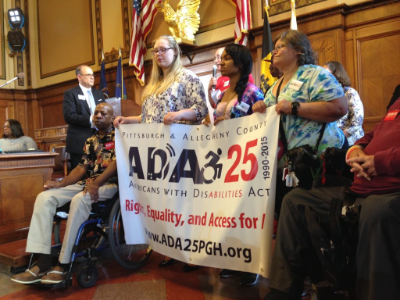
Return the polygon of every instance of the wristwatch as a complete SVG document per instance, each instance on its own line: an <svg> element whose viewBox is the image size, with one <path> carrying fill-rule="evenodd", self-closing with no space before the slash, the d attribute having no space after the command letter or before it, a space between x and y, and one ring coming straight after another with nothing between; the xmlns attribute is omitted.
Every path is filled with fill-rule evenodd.
<svg viewBox="0 0 400 300"><path fill-rule="evenodd" d="M292 102L292 106L291 104L292 109L291 114L293 115L297 115L299 106L300 106L300 103L298 102Z"/></svg>

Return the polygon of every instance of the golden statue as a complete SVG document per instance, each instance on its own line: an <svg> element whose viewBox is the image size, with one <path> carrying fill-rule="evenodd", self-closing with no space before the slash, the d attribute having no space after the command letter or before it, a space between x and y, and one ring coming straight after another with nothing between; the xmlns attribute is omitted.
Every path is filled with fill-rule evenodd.
<svg viewBox="0 0 400 300"><path fill-rule="evenodd" d="M197 11L200 4L200 0L180 0L177 6L177 11L175 12L169 3L171 0L160 0L160 2L155 5L156 9L164 14L164 18L169 27L171 34L176 40L179 43L184 42L193 44L195 37L194 35L197 31L199 27L200 21L200 17Z"/></svg>

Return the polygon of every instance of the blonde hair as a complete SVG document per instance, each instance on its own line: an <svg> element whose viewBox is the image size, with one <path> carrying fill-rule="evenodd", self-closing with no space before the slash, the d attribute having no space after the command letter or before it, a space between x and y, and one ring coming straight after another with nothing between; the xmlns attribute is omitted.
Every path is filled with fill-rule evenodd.
<svg viewBox="0 0 400 300"><path fill-rule="evenodd" d="M152 95L158 96L160 94L164 92L172 85L176 78L183 68L180 58L181 52L180 48L178 44L175 39L171 36L163 35L156 40L154 44L159 40L163 39L167 41L169 45L169 47L173 49L175 54L175 58L170 67L170 71L165 77L162 69L157 63L155 55L153 58L153 64L151 76L148 84L143 91L142 100L143 101L148 97Z"/></svg>

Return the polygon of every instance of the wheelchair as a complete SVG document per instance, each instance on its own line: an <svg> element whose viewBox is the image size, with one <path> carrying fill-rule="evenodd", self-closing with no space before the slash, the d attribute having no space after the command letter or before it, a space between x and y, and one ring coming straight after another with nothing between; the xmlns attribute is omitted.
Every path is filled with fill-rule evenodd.
<svg viewBox="0 0 400 300"><path fill-rule="evenodd" d="M46 286L56 288L66 288L72 285L72 267L77 260L86 260L85 265L77 272L77 281L80 286L84 288L92 287L96 282L98 278L98 272L95 265L98 259L96 254L101 251L110 248L112 255L121 266L130 270L136 270L143 266L151 255L152 251L147 244L127 245L125 241L125 236L118 191L114 197L105 201L94 203L88 220L81 225L78 231L72 251L70 266L68 270L64 281L59 283L50 285L38 283L37 285ZM62 244L60 232L62 221L66 219L69 208L69 203L57 209L54 219L54 245L51 250L51 256L58 258ZM34 254L31 254L28 270L33 266L33 260Z"/></svg>

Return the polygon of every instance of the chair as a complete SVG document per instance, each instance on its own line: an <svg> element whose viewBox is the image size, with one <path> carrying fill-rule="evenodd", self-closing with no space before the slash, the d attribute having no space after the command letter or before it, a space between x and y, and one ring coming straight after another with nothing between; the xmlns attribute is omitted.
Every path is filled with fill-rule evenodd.
<svg viewBox="0 0 400 300"><path fill-rule="evenodd" d="M52 152L55 152L59 154L59 155L55 157L55 166L54 170L62 170L65 178L68 174L68 171L70 171L71 167L70 163L69 154L70 153L66 152L66 147L63 145L52 145L50 149L51 149Z"/></svg>

